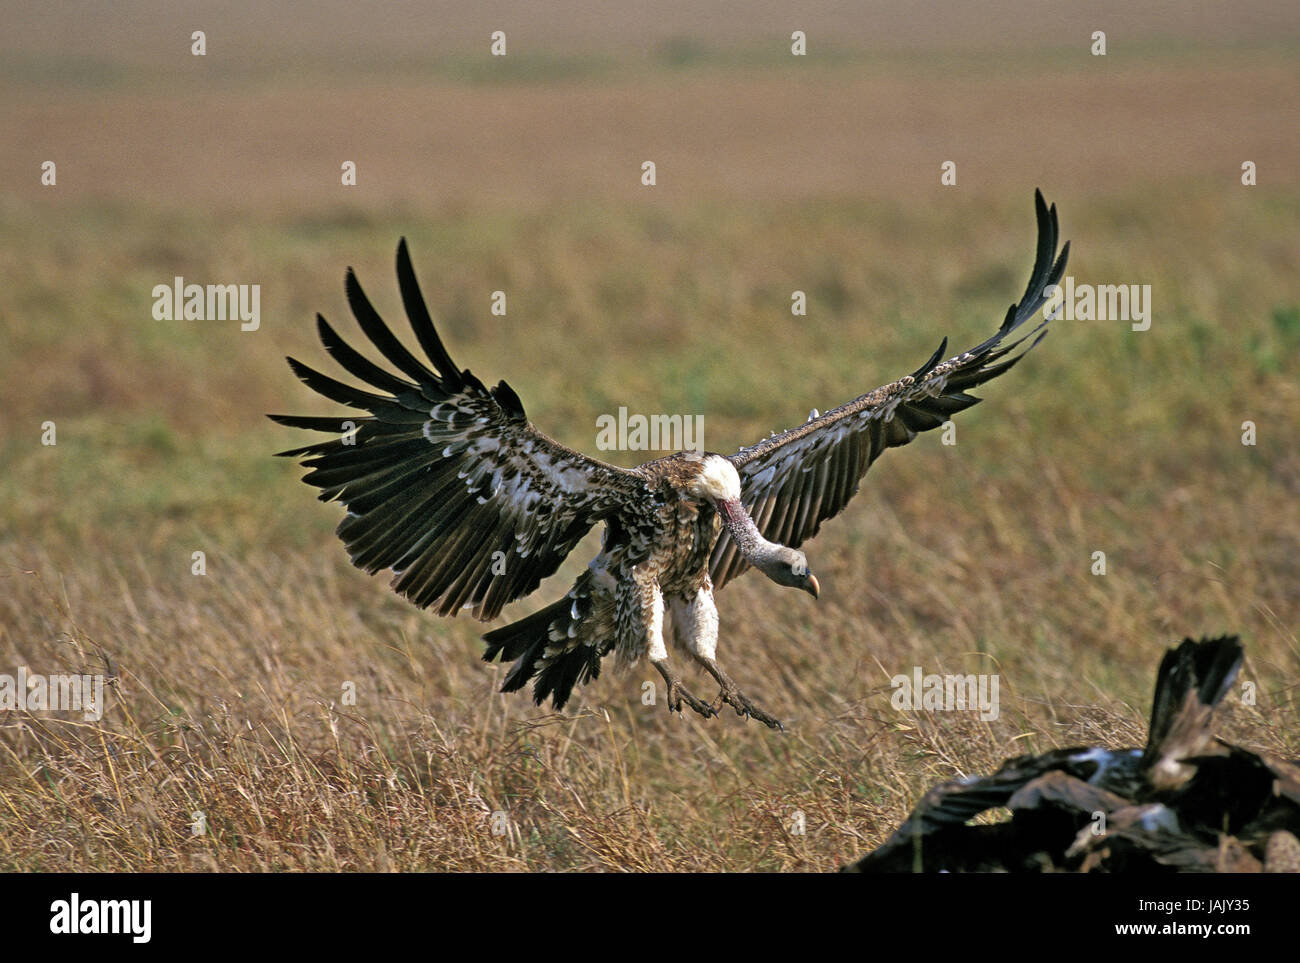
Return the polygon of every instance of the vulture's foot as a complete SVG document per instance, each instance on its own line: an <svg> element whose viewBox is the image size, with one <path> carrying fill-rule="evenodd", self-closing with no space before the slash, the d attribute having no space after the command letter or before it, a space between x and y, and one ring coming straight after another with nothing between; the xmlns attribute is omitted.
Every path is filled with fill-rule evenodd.
<svg viewBox="0 0 1300 963"><path fill-rule="evenodd" d="M736 711L738 715L747 716L761 722L770 728L783 731L784 727L780 721L759 707L734 686L729 690L724 686L719 695L720 703L731 705Z"/></svg>
<svg viewBox="0 0 1300 963"><path fill-rule="evenodd" d="M667 688L667 702L669 711L682 712L683 703L705 718L709 718L717 715L717 711L713 706L698 699L682 685L680 678L664 663L653 663L664 678Z"/></svg>
<svg viewBox="0 0 1300 963"><path fill-rule="evenodd" d="M720 691L717 704L712 707L715 712L724 704L731 705L736 711L738 715L750 717L773 729L785 730L780 721L759 707L741 692L738 686L714 660L702 657L697 657L706 670L714 677L720 687Z"/></svg>

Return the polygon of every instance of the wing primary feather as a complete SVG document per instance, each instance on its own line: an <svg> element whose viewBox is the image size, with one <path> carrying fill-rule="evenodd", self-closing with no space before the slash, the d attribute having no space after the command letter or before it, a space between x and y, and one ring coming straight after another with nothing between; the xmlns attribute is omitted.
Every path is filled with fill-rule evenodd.
<svg viewBox="0 0 1300 963"><path fill-rule="evenodd" d="M912 378L920 378L934 368L942 357L947 348L948 338L944 337L937 349L927 361L912 374Z"/></svg>
<svg viewBox="0 0 1300 963"><path fill-rule="evenodd" d="M266 416L274 422L287 426L312 430L332 432L341 434L345 431L344 424L350 422L355 425L365 424L369 419L270 414Z"/></svg>
<svg viewBox="0 0 1300 963"><path fill-rule="evenodd" d="M318 393L334 401L354 408L369 409L379 406L384 406L392 403L392 399L354 388L323 374L289 356L287 360L291 368L301 381Z"/></svg>
<svg viewBox="0 0 1300 963"><path fill-rule="evenodd" d="M438 370L446 387L453 392L465 385L459 370L455 365L437 333L414 272L405 238L401 238L397 251L397 271L400 291L409 322L420 344Z"/></svg>
<svg viewBox="0 0 1300 963"><path fill-rule="evenodd" d="M369 339L389 361L421 385L428 386L438 386L438 377L421 362L401 343L382 319L365 294L353 270L349 266L345 278L345 290L349 305L357 322Z"/></svg>
<svg viewBox="0 0 1300 963"><path fill-rule="evenodd" d="M412 386L376 365L346 343L343 339L321 314L316 315L319 337L327 351L345 370L374 387L399 395L411 390Z"/></svg>

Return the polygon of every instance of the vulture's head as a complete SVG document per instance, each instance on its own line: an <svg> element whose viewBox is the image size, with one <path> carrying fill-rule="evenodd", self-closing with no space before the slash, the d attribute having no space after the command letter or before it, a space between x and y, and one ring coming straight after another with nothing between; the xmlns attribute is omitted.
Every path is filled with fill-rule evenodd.
<svg viewBox="0 0 1300 963"><path fill-rule="evenodd" d="M797 588L807 592L816 599L819 595L820 588L816 577L811 573L805 554L801 551L783 546L777 545L765 554L759 568L768 578L781 585Z"/></svg>
<svg viewBox="0 0 1300 963"><path fill-rule="evenodd" d="M700 464L700 469L687 489L694 497L712 500L725 527L743 558L777 584L798 588L817 598L820 590L817 580L810 570L804 552L768 540L761 535L741 501L742 488L738 474L729 460L709 453Z"/></svg>

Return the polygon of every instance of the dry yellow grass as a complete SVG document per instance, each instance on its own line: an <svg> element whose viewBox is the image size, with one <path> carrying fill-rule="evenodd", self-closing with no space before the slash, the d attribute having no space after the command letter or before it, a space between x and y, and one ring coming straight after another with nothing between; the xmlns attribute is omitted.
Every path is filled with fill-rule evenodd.
<svg viewBox="0 0 1300 963"><path fill-rule="evenodd" d="M1072 743L1139 744L1154 666L1165 643L1184 634L1232 629L1245 637L1259 705L1232 705L1223 732L1248 744L1296 755L1296 485L1294 324L1275 299L1295 252L1261 258L1251 231L1268 214L1229 219L1211 198L1193 212L1150 202L1134 252L1103 248L1079 267L1144 256L1174 308L1143 335L1100 323L1065 325L960 420L955 449L928 438L883 458L848 511L808 547L826 592L819 603L748 576L722 592L723 650L733 673L790 725L780 736L728 716L705 723L639 703L641 676L604 675L560 715L495 692L504 670L479 663L475 623L426 617L348 565L330 531L339 509L315 503L295 467L268 454L297 440L261 419L262 411L317 408L287 374L274 341L318 362L304 305L259 336L175 328L165 337L112 276L52 266L36 224L11 217L10 229L31 232L28 260L75 285L69 296L123 325L112 337L68 332L42 347L47 315L6 311L20 355L6 360L0 667L112 673L110 712L95 726L64 716L5 714L0 737L0 865L33 869L827 869L880 841L928 784L959 772L988 771L1008 755ZM615 408L705 412L707 444L723 451L916 364L942 330L969 341L988 330L1023 255L996 209L978 210L937 246L939 213L909 215L915 230L847 208L791 209L777 205L715 217L674 216L649 226L629 211L595 229L574 214L512 220L499 228L517 244L469 246L455 272L467 292L505 269L519 319L503 330L457 318L455 296L439 295L455 350L483 376L508 376L540 425L591 451L596 413ZM1003 716L987 724L961 713L901 714L890 708L888 678L917 664L927 672L999 672ZM336 242L294 241L263 264L264 277L292 279L287 296L342 314L338 264L312 268ZM1172 251L1183 219L1222 224L1212 286L1187 282ZM792 331L771 272L784 257L793 276L828 271L813 316ZM893 245L898 262L950 280L937 288L866 274L859 252ZM1098 237L1135 207L1101 202L1065 212L1070 236ZM397 310L385 257L371 251L363 277L383 310ZM168 228L147 217L118 223L124 258ZM708 339L673 322L730 312L739 319ZM999 223L997 253L963 251L963 233ZM206 226L213 251L250 243L239 224ZM437 246L421 240L460 228L431 222L413 234L417 253ZM93 249L94 220L58 225ZM1257 448L1239 444L1244 413L1261 427ZM36 443L45 416L59 424L55 449ZM824 238L834 253L807 254L800 232ZM28 389L16 373L49 365L50 376ZM1109 555L1106 577L1089 574L1093 550ZM207 552L208 575L191 575L191 551ZM562 224L563 235L530 240L539 223ZM367 223L359 247L397 229ZM492 835L495 812L509 814L509 836ZM799 225L799 231L764 233L758 223ZM193 813L203 813L209 831L191 836ZM562 591L563 576L538 593L546 601ZM20 304L31 278L3 295ZM657 230L661 259L642 256ZM601 258L568 254L592 244Z"/></svg>
<svg viewBox="0 0 1300 963"><path fill-rule="evenodd" d="M1239 632L1258 704L1231 697L1219 732L1254 747L1300 756L1300 498L1297 269L1294 138L1278 120L1295 63L1272 49L1221 50L1204 72L1171 53L1088 80L1085 66L1032 57L1011 77L978 56L950 77L928 60L821 65L792 85L761 64L715 63L499 86L406 76L343 84L317 113L307 92L245 77L199 99L212 110L187 113L189 90L60 88L3 102L8 118L82 158L61 170L57 196L15 187L0 206L0 670L105 672L113 679L104 720L0 711L0 870L827 870L879 843L933 781L995 768L1006 756L1076 743L1141 744L1155 665L1168 642L1187 634ZM1034 185L1059 204L1078 281L1152 284L1157 312L1148 333L1118 322L1067 322L958 421L955 448L929 436L880 460L851 507L806 548L825 591L818 603L749 575L720 593L724 665L789 727L782 736L729 716L706 722L640 704L642 673L601 675L560 715L496 692L505 670L479 662L478 624L426 617L350 566L330 530L340 517L269 453L303 441L262 414L329 409L293 380L281 355L323 364L309 319L316 310L348 329L341 271L350 262L386 317L399 313L390 257L404 233L454 356L485 379L507 378L540 428L593 453L596 415L617 410L703 413L707 447L726 452L914 368L945 334L959 347L991 332L1029 269ZM149 289L174 277L262 284L262 330L151 320ZM1001 718L892 710L888 679L919 665L927 672L998 672ZM681 164L652 199L613 172L656 130ZM331 129L374 147L366 192L340 204ZM961 141L969 149L958 192L936 187L942 148ZM590 554L581 550L516 616L558 596ZM240 141L263 143L260 172L223 179ZM522 132L508 157L494 128L471 122L496 111ZM1241 157L1261 160L1260 188L1238 186ZM871 121L848 125L826 103L855 104ZM508 321L487 313L494 289L509 291ZM810 316L790 319L791 290L809 292ZM39 444L43 421L57 422L58 445ZM71 134L90 117L103 145ZM1240 444L1242 421L1257 423L1258 445ZM207 575L190 574L193 551L206 552ZM28 165L8 138L0 161ZM156 151L163 130L179 153ZM1100 549L1109 574L1089 572Z"/></svg>

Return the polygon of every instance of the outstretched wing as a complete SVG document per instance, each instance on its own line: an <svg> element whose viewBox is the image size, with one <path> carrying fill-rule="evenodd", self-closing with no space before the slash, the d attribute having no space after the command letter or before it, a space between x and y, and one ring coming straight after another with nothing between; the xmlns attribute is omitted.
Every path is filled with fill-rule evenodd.
<svg viewBox="0 0 1300 963"><path fill-rule="evenodd" d="M1068 242L1057 257L1058 226L1055 205L1048 209L1040 192L1035 193L1039 245L1030 279L1020 303L1011 306L997 334L972 349L939 364L947 343L946 338L932 357L911 375L877 389L805 423L729 456L741 479L742 501L765 539L795 548L816 534L822 521L837 515L858 490L861 477L885 449L907 444L920 432L940 426L953 414L981 400L965 392L1007 371L1043 338L1046 320L1027 337L1039 334L1022 352L1012 353L1026 338L1003 344L1005 338L1038 312L1048 298L1045 291L1060 280L1068 258ZM719 588L748 567L725 530L714 547L709 569L715 587Z"/></svg>
<svg viewBox="0 0 1300 963"><path fill-rule="evenodd" d="M407 317L432 369L406 349L370 304L350 268L346 280L347 298L361 329L385 358L411 380L393 375L351 348L319 314L318 331L327 350L343 368L381 393L352 388L289 357L290 367L305 384L331 400L368 412L360 417L269 416L283 425L334 433L339 437L279 453L302 458L309 471L303 480L321 489L321 501L340 500L349 510L337 530L354 564L370 573L392 568L394 589L419 606L448 615L469 604L476 618L490 620L509 602L528 594L555 570L593 524L645 492L642 475L586 457L548 438L529 423L519 398L504 381L489 390L470 371L457 369L439 338L422 297L403 238L397 250L397 274Z"/></svg>

